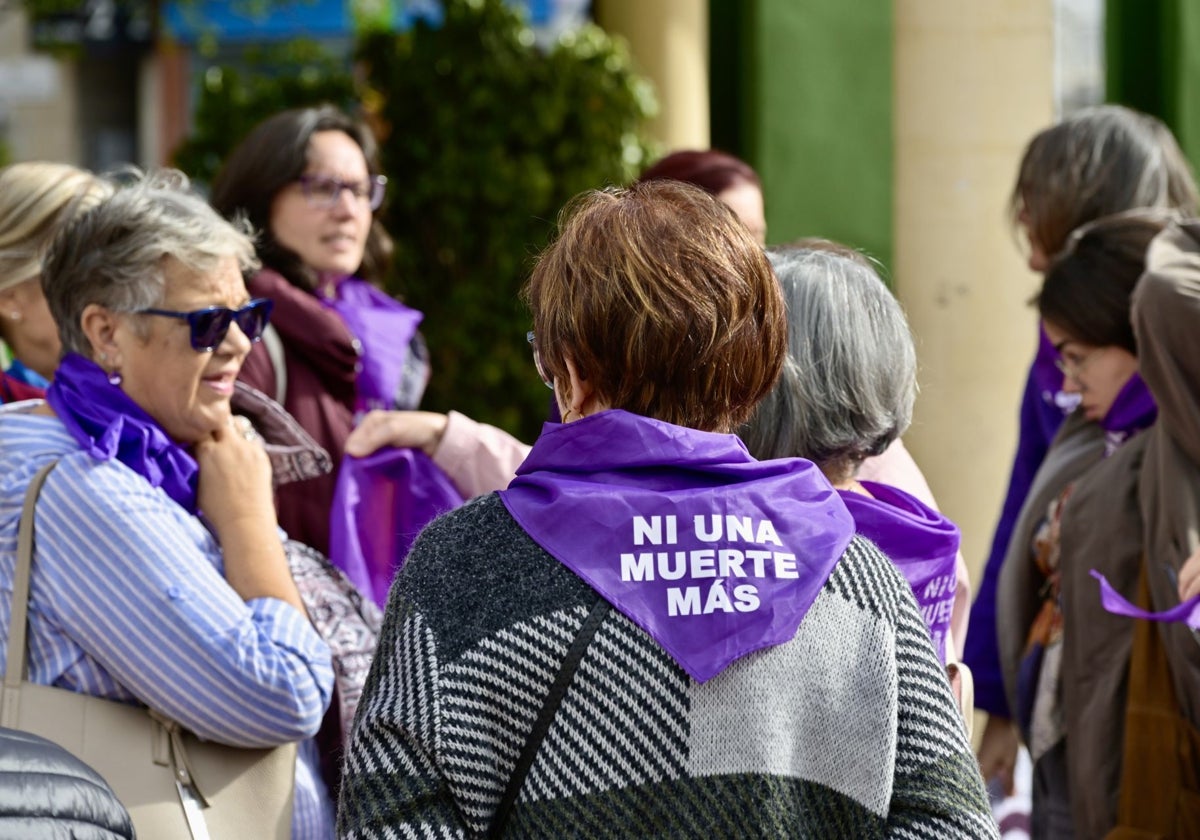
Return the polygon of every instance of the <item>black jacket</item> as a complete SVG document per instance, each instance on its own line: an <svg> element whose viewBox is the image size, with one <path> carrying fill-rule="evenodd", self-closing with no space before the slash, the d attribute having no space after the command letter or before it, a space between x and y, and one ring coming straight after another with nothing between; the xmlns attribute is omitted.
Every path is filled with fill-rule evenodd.
<svg viewBox="0 0 1200 840"><path fill-rule="evenodd" d="M57 744L36 735L0 727L0 840L67 840L130 840L136 836L129 815L104 779L89 766Z"/></svg>

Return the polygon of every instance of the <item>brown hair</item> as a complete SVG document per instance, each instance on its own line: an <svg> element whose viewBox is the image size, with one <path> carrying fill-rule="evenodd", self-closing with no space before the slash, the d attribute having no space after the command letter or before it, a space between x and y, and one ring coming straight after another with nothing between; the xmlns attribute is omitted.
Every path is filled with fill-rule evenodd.
<svg viewBox="0 0 1200 840"><path fill-rule="evenodd" d="M580 195L560 215L560 234L539 259L524 292L532 311L542 365L567 399L565 357L610 406L675 424L707 431L728 432L744 421L777 379L787 347L786 314L779 286L764 251L728 207L695 187L673 181L655 181Z"/></svg>
<svg viewBox="0 0 1200 840"><path fill-rule="evenodd" d="M1145 258L1150 243L1172 218L1168 211L1136 210L1097 220L1077 229L1070 236L1062 252L1048 268L1041 290L1034 300L1042 319L1053 324L1076 341L1096 347L1118 346L1137 356L1137 344L1131 320L1131 302L1133 293L1145 267Z"/></svg>
<svg viewBox="0 0 1200 840"><path fill-rule="evenodd" d="M282 111L258 124L232 151L212 183L210 202L215 209L229 220L244 215L259 233L258 254L264 265L280 273L296 286L310 290L316 287L316 276L295 252L278 243L270 228L271 207L277 194L302 175L307 167L310 141L314 134L324 131L342 131L361 148L371 177L380 174L375 139L369 128L331 105ZM375 215L368 235L363 261L356 274L366 280L377 283L383 280L391 260L394 244Z"/></svg>
<svg viewBox="0 0 1200 840"><path fill-rule="evenodd" d="M1194 215L1200 203L1195 181L1185 158L1170 130L1159 119L1115 104L1081 110L1037 134L1026 147L1009 203L1013 224L1027 223L1032 240L1052 259L1063 247L1069 233L1081 224L1122 211L1145 207L1177 209L1186 215Z"/></svg>
<svg viewBox="0 0 1200 840"><path fill-rule="evenodd" d="M760 178L750 165L729 154L716 150L682 150L668 154L646 169L639 178L640 182L667 179L677 180L692 184L714 196L734 186L745 182L761 189Z"/></svg>

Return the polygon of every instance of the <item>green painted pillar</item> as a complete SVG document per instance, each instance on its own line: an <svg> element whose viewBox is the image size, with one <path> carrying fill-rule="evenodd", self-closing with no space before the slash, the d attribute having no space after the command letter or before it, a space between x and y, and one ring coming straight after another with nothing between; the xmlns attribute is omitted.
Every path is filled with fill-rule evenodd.
<svg viewBox="0 0 1200 840"><path fill-rule="evenodd" d="M1194 167L1200 159L1200 5L1193 0L1107 0L1105 34L1107 99L1159 116L1174 132Z"/></svg>
<svg viewBox="0 0 1200 840"><path fill-rule="evenodd" d="M711 0L713 143L745 158L759 171L765 186L769 241L775 245L805 236L824 236L864 249L890 267L892 256L893 153L892 104L893 17L891 0Z"/></svg>

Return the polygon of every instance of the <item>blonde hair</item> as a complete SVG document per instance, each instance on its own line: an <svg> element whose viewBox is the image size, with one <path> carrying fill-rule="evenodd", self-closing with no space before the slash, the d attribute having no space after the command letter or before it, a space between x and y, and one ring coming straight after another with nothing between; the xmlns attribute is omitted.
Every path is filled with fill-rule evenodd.
<svg viewBox="0 0 1200 840"><path fill-rule="evenodd" d="M9 288L34 277L41 272L41 261L61 223L98 204L112 194L113 184L85 170L66 164L43 162L21 162L0 169L0 289Z"/></svg>

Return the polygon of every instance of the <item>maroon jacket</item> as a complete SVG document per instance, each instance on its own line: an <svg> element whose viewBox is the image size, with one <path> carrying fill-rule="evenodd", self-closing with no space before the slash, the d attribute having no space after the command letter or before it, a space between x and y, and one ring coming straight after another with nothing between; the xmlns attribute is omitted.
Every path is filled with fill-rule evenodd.
<svg viewBox="0 0 1200 840"><path fill-rule="evenodd" d="M345 441L353 427L357 377L361 345L336 312L322 303L315 295L297 287L273 270L264 269L247 283L251 296L271 298L275 305L270 320L282 340L286 370L285 408L331 457L335 469L329 474L285 485L277 489L278 524L293 538L328 555L330 511ZM264 341L254 345L239 378L273 398L278 393L276 374Z"/></svg>
<svg viewBox="0 0 1200 840"><path fill-rule="evenodd" d="M41 398L45 395L43 389L25 383L3 372L0 372L0 403L7 403Z"/></svg>

